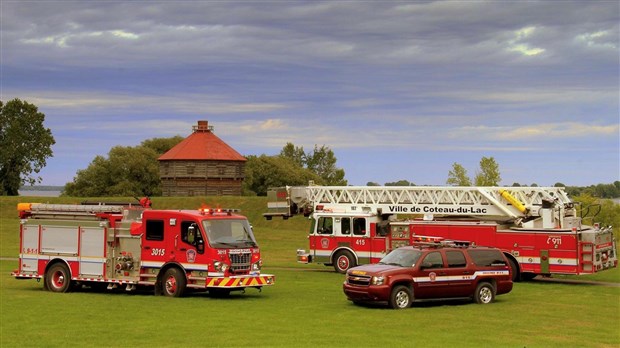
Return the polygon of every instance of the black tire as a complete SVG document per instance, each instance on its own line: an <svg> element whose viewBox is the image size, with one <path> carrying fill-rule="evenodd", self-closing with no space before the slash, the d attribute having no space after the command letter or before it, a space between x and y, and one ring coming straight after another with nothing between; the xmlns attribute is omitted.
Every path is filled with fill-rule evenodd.
<svg viewBox="0 0 620 348"><path fill-rule="evenodd" d="M509 257L507 257L509 262L510 270L511 268L511 273L512 281L515 282L519 282L521 279L521 274L519 270L519 267L516 261Z"/></svg>
<svg viewBox="0 0 620 348"><path fill-rule="evenodd" d="M50 267L47 271L45 275L45 288L50 291L54 292L65 293L71 291L73 287L72 285L71 274L69 268L63 263L56 263Z"/></svg>
<svg viewBox="0 0 620 348"><path fill-rule="evenodd" d="M410 288L404 285L397 285L392 289L388 303L391 308L396 309L402 309L409 308L411 305L413 300L413 296L412 292Z"/></svg>
<svg viewBox="0 0 620 348"><path fill-rule="evenodd" d="M495 287L490 283L486 282L482 282L477 285L474 295L475 302L479 304L487 304L493 302L495 298L496 292Z"/></svg>
<svg viewBox="0 0 620 348"><path fill-rule="evenodd" d="M177 268L174 267L167 270L166 271L161 282L161 288L163 295L171 297L181 297L184 295L186 288L186 279L184 274Z"/></svg>
<svg viewBox="0 0 620 348"><path fill-rule="evenodd" d="M349 251L343 250L338 252L334 255L333 262L333 266L336 272L343 274L349 269L356 266L356 261L353 255Z"/></svg>
<svg viewBox="0 0 620 348"><path fill-rule="evenodd" d="M526 273L522 273L520 278L521 278L522 281L530 281L534 279L537 275L538 274L527 272Z"/></svg>

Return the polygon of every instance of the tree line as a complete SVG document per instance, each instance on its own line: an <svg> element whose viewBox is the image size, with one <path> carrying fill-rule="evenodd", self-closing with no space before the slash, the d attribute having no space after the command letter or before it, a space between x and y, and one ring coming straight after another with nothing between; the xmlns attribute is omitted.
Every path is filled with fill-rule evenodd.
<svg viewBox="0 0 620 348"><path fill-rule="evenodd" d="M176 137L147 139L137 146L114 146L106 156L96 156L87 168L78 170L74 179L63 187L62 195L83 197L108 196L157 196L162 194L158 158L184 139L181 135ZM32 185L42 181L36 174L46 165L46 160L53 155L51 147L55 142L50 129L43 126L45 115L34 105L16 98L4 104L0 100L0 195L17 195L20 187L25 184ZM247 155L243 193L247 195L265 195L270 187L307 185L311 180L320 185L346 186L345 170L336 166L337 160L330 147L315 145L311 151L287 142L278 155ZM475 175L471 178L463 165L454 162L445 184L455 186L498 186L501 181L499 166L493 157L482 157ZM584 187L566 186L559 182L554 185L565 187L568 194L574 197L582 195L603 198L620 197L620 180L610 184L601 184ZM385 182L385 186L415 186L412 181ZM375 182L367 182L368 186L380 186ZM516 182L512 186L522 186Z"/></svg>

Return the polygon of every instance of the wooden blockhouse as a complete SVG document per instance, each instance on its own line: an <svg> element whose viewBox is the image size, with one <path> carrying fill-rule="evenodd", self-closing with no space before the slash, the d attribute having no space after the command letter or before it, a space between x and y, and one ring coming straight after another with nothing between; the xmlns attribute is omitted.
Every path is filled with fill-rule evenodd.
<svg viewBox="0 0 620 348"><path fill-rule="evenodd" d="M244 176L244 170L246 159L235 150L224 142L213 133L213 128L208 125L208 121L198 121L197 125L193 127L193 133L166 153L159 157L160 175L162 183L162 191L164 196L190 196L241 195Z"/></svg>

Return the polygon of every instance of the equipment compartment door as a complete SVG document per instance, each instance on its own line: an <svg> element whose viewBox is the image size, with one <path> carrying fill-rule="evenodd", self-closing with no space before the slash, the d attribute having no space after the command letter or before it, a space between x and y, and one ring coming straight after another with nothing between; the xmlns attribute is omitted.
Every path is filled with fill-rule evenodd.
<svg viewBox="0 0 620 348"><path fill-rule="evenodd" d="M550 264L549 257L549 251L547 250L541 250L540 253L540 273L545 274L549 274L550 272L549 268Z"/></svg>
<svg viewBox="0 0 620 348"><path fill-rule="evenodd" d="M79 275L99 276L103 276L105 268L105 236L106 228L88 228L82 227L80 230L80 242Z"/></svg>
<svg viewBox="0 0 620 348"><path fill-rule="evenodd" d="M22 225L22 243L20 253L21 260L20 265L20 270L22 273L27 272L35 272L37 271L39 247L39 225Z"/></svg>

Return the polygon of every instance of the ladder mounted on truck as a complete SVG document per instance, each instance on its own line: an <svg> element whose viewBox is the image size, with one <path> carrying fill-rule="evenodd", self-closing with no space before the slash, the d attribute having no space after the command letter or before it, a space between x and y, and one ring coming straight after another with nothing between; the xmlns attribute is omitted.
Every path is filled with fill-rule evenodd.
<svg viewBox="0 0 620 348"><path fill-rule="evenodd" d="M21 219L29 218L34 219L53 219L76 220L100 220L103 215L110 214L121 214L130 207L134 207L143 208L139 205L126 204L120 205L110 205L103 203L98 204L88 203L80 205L74 204L59 204L37 203L19 203L17 207L18 212Z"/></svg>
<svg viewBox="0 0 620 348"><path fill-rule="evenodd" d="M535 227L554 228L572 226L577 218L575 206L562 187L449 187L427 186L309 186L276 188L269 193L268 213L263 215L268 219L277 216L288 217L301 213L307 216L313 211L341 213L368 213L380 215L407 214L459 217L491 218L497 220L513 220L519 225L542 217L543 224Z"/></svg>

